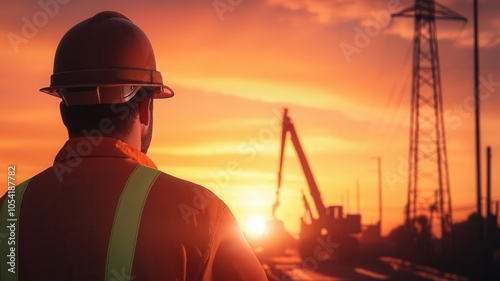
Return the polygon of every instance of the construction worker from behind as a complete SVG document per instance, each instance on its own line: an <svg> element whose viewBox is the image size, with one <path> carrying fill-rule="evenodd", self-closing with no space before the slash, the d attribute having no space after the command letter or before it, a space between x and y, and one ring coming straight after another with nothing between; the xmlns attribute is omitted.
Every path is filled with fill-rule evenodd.
<svg viewBox="0 0 500 281"><path fill-rule="evenodd" d="M143 31L122 14L115 12L101 12L71 28L62 38L56 51L50 86L40 89L45 93L61 98L60 109L62 120L68 131L69 138L55 158L54 164L39 174L9 190L1 199L0 242L0 281L104 280L109 281L140 280L267 280L264 270L247 243L232 213L220 199L204 187L172 176L157 170L155 165L146 155L151 140L153 121L153 99L173 97L173 91L163 83L162 76L156 69L156 63L151 43Z"/></svg>

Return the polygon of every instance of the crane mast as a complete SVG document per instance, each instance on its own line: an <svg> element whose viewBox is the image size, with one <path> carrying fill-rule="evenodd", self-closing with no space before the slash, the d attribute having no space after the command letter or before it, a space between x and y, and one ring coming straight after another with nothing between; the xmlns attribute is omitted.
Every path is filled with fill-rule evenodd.
<svg viewBox="0 0 500 281"><path fill-rule="evenodd" d="M312 172L301 145L295 128L293 123L288 115L288 111L285 107L283 117L281 142L277 189L276 194L276 201L272 209L272 213L275 218L275 211L279 204L279 196L282 179L283 161L285 150L286 139L289 133L297 154L309 188L310 195L313 200L314 206L318 214L318 218L313 217L311 207L303 192L303 198L305 209L305 216L301 218L301 227L298 240L298 248L300 255L305 258L317 255L318 239L324 239L343 246L339 248L327 252L323 258L333 260L345 260L354 259L357 255L357 239L351 235L361 232L361 216L358 214L343 214L343 206L331 206L325 207L318 187L314 179Z"/></svg>
<svg viewBox="0 0 500 281"><path fill-rule="evenodd" d="M324 220L326 215L326 209L324 204L321 198L321 195L313 176L312 172L299 140L298 136L293 123L288 115L288 110L286 107L284 110L283 119L281 140L280 159L279 163L278 176L277 197L276 202L273 207L273 217L276 208L279 204L279 192L281 187L282 175L283 160L285 151L285 147L287 134L290 133L291 139L302 167L305 176L309 187L310 194L313 199L315 207L319 217L318 220ZM311 216L312 219L312 213Z"/></svg>

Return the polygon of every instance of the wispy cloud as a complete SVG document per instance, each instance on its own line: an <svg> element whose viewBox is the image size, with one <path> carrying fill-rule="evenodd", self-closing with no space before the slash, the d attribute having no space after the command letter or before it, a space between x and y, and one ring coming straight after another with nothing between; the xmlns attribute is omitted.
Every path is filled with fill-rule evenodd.
<svg viewBox="0 0 500 281"><path fill-rule="evenodd" d="M271 5L282 7L291 11L303 13L306 16L310 17L314 22L322 24L334 24L344 22L346 21L359 20L363 14L368 14L371 8L367 3L372 3L375 1L361 1L339 0L334 0L330 1L326 0L266 0Z"/></svg>

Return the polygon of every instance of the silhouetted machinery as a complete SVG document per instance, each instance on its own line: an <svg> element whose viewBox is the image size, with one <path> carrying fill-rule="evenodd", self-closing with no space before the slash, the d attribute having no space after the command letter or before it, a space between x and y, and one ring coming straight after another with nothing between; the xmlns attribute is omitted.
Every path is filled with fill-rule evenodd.
<svg viewBox="0 0 500 281"><path fill-rule="evenodd" d="M312 257L318 260L335 260L340 261L352 259L356 257L358 249L358 240L351 235L361 232L361 216L358 214L344 214L342 206L331 206L325 207L311 170L299 140L294 126L288 114L288 110L285 107L283 118L280 158L278 176L278 183L276 195L276 201L272 208L273 218L279 203L279 196L281 185L283 161L287 134L290 133L292 142L296 151L301 164L318 217L314 217L309 203L305 195L303 195L304 204L306 213L301 219L301 227L299 235L298 247L300 255L304 258Z"/></svg>
<svg viewBox="0 0 500 281"><path fill-rule="evenodd" d="M263 234L256 237L249 237L248 241L256 255L260 258L261 257L268 257L285 255L288 248L295 247L296 241L292 235L286 231L284 227L283 222L279 220L274 219L266 221L266 226Z"/></svg>

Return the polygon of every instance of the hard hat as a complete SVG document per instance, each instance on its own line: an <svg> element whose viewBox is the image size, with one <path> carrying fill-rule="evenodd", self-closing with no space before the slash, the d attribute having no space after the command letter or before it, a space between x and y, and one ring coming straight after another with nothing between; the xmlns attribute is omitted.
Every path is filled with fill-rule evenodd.
<svg viewBox="0 0 500 281"><path fill-rule="evenodd" d="M144 87L155 92L153 98L170 98L175 94L169 87L163 84L161 73L156 70L156 64L152 45L144 32L123 15L116 12L104 11L74 26L64 35L59 44L56 51L50 86L40 89L42 92L62 98L67 105L123 103L132 99L137 92Z"/></svg>

